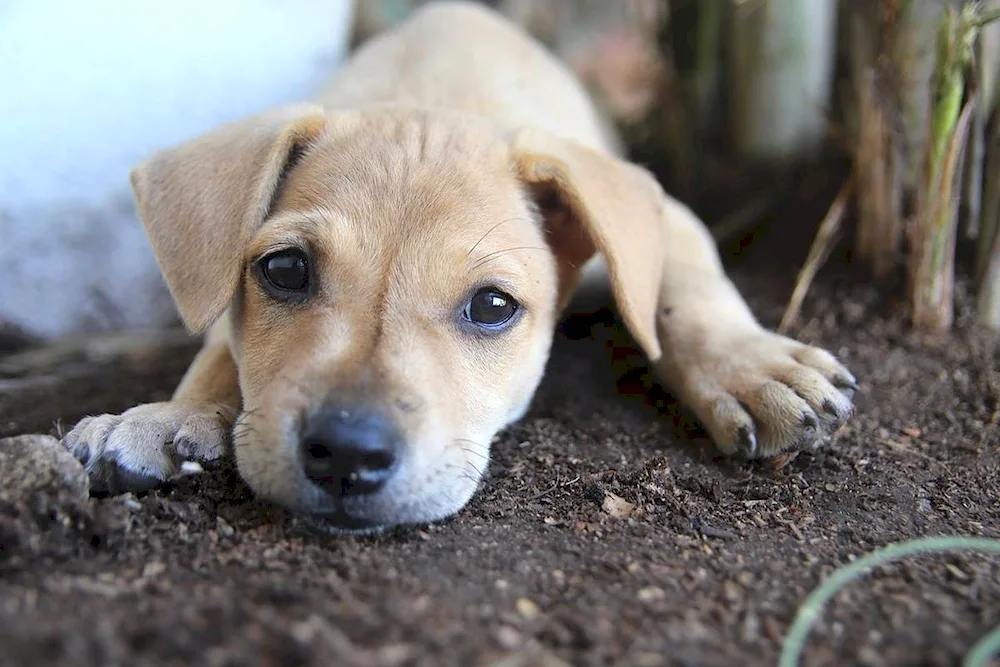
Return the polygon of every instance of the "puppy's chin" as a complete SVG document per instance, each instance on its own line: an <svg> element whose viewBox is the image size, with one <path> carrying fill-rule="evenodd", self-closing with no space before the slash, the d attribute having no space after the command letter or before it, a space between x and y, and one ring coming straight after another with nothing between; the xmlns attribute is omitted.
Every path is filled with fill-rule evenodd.
<svg viewBox="0 0 1000 667"><path fill-rule="evenodd" d="M463 502L444 502L439 498L414 504L412 499L403 499L398 508L391 498L378 498L369 503L366 499L351 499L346 502L337 502L328 509L310 511L296 510L297 517L314 531L329 535L376 535L395 528L424 525L450 518L464 508L478 486L474 486Z"/></svg>
<svg viewBox="0 0 1000 667"><path fill-rule="evenodd" d="M309 513L299 514L298 517L311 531L325 535L338 536L342 535L369 536L382 534L395 527L395 524L373 524L366 521L357 520L342 512L333 513Z"/></svg>

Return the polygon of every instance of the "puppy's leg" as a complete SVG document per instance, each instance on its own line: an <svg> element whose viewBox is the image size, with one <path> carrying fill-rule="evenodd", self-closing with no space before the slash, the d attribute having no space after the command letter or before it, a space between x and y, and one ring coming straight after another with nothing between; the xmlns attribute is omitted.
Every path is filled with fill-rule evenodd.
<svg viewBox="0 0 1000 667"><path fill-rule="evenodd" d="M236 367L229 350L225 331L218 325L207 334L205 344L188 370L170 401L140 405L119 415L108 414L82 419L64 438L64 444L86 467L94 491L109 493L145 490L156 486L177 472L183 460L208 462L219 458L229 450L232 424L240 412L241 400Z"/></svg>
<svg viewBox="0 0 1000 667"><path fill-rule="evenodd" d="M763 329L723 270L714 242L704 225L691 211L674 200L667 200L668 247L661 287L657 329L664 355L655 363L660 378L693 410L723 453L759 458L821 445L850 416L856 383L852 374L827 351L806 345Z"/></svg>

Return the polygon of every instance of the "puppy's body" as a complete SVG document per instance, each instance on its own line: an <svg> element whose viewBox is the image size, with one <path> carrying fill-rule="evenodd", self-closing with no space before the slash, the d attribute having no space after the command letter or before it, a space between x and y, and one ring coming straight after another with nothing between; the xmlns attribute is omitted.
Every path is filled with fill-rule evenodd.
<svg viewBox="0 0 1000 667"><path fill-rule="evenodd" d="M480 481L494 433L524 414L544 370L554 325L588 261L602 257L623 319L664 380L697 414L723 451L757 457L818 445L849 415L853 378L829 354L762 330L726 276L705 227L688 209L666 196L647 172L616 157L620 146L571 73L534 42L482 7L444 2L421 10L410 22L364 46L311 106L276 111L227 127L149 159L132 174L142 218L181 313L192 330L213 327L173 401L82 421L66 438L98 483L119 489L155 484L174 472L181 458L212 459L228 450L230 429L240 473L257 492L329 526L363 528L440 519L463 507Z"/></svg>
<svg viewBox="0 0 1000 667"><path fill-rule="evenodd" d="M591 148L617 154L621 149L610 126L596 111L585 89L567 68L534 40L480 6L451 3L431 4L393 32L376 37L363 46L316 98L326 108L362 109L375 105L408 106L431 110L461 111L491 123L499 131L532 127L557 134Z"/></svg>

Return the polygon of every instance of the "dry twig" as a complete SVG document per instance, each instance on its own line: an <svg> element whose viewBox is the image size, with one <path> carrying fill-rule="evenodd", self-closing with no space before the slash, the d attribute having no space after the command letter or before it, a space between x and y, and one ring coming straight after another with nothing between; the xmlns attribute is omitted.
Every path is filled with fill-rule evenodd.
<svg viewBox="0 0 1000 667"><path fill-rule="evenodd" d="M855 186L855 178L853 172L843 185L819 227L809 251L807 259L799 274L790 300L778 329L782 333L786 333L799 317L802 305L815 276L828 257L838 238L845 209Z"/></svg>

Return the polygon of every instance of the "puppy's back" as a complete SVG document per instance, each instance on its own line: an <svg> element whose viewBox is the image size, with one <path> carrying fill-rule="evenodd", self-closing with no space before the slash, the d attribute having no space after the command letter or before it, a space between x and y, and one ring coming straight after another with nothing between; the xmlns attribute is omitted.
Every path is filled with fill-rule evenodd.
<svg viewBox="0 0 1000 667"><path fill-rule="evenodd" d="M503 129L533 126L553 132L597 149L618 153L619 147L609 124L599 115L583 86L570 71L540 44L498 14L482 6L455 0L428 4L395 29L364 44L317 98L327 108L359 108L372 105L395 104L463 111L491 119Z"/></svg>

